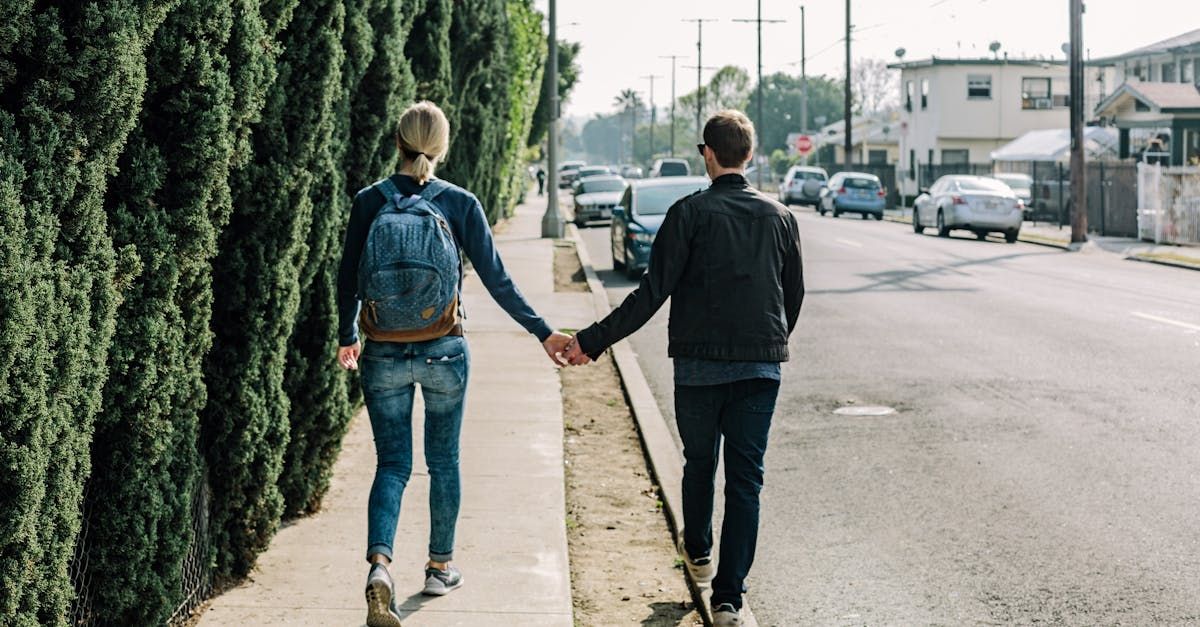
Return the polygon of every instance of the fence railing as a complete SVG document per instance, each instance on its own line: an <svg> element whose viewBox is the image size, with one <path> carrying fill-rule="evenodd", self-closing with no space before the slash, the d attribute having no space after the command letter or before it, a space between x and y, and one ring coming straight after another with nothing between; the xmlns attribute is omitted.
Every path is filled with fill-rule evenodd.
<svg viewBox="0 0 1200 627"><path fill-rule="evenodd" d="M1137 164L1137 211L1138 235L1142 239L1159 243L1184 244L1200 244L1200 167L1164 167L1160 165Z"/></svg>

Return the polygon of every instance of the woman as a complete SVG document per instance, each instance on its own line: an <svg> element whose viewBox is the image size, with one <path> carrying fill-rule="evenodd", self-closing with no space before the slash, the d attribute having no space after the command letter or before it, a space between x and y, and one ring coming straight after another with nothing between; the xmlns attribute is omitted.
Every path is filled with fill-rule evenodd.
<svg viewBox="0 0 1200 627"><path fill-rule="evenodd" d="M555 364L570 338L554 331L527 303L508 275L497 252L482 207L473 193L434 178L434 170L449 148L449 122L440 108L427 101L409 107L399 119L397 143L403 159L399 173L359 192L354 199L337 280L339 335L338 364L345 369L359 369L360 353L358 331L361 323L366 340L361 356L363 390L377 451L377 469L369 497L367 559L370 564L366 593L369 627L400 625L389 568L402 497L412 468L412 410L415 384L420 384L426 409L424 445L429 474L431 530L424 593L441 596L462 585L462 575L451 562L460 500L459 441L469 369L469 355L456 299L445 315L450 317L439 338L397 342L397 336L378 330L377 319L360 308L359 269L371 225L385 204L414 196L433 196L429 200L449 229L458 248L464 252L494 300L516 321L537 338Z"/></svg>

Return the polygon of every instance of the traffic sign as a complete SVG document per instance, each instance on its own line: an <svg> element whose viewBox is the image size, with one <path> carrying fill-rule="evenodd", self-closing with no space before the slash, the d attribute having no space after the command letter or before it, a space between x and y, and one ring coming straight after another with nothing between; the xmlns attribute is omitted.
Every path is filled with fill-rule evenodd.
<svg viewBox="0 0 1200 627"><path fill-rule="evenodd" d="M797 153L802 156L806 156L812 152L814 147L811 138L807 135L801 135L796 139L795 146Z"/></svg>

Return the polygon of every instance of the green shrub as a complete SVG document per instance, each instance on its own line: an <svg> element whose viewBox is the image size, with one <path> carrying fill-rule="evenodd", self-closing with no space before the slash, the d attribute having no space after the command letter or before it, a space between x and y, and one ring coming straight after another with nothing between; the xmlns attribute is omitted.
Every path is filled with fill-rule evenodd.
<svg viewBox="0 0 1200 627"><path fill-rule="evenodd" d="M288 345L298 310L300 272L308 255L307 242L313 214L313 184L331 136L333 108L340 94L344 6L340 0L312 0L296 4L279 39L282 51L276 64L277 77L268 93L261 119L253 125L250 143L252 162L232 176L233 210L229 225L219 238L219 251L213 266L214 301L212 323L215 338L204 367L210 397L202 417L202 444L212 475L211 534L216 547L215 568L219 579L244 575L272 537L284 507L278 483L288 439L290 403L283 387ZM287 15L289 7L275 5L276 15Z"/></svg>
<svg viewBox="0 0 1200 627"><path fill-rule="evenodd" d="M0 551L0 614L8 625L63 625L72 592L67 566L79 530L82 487L89 470L89 444L95 415L99 409L118 297L117 286L138 270L128 250L115 255L102 206L106 183L137 114L145 83L145 45L164 16L165 1L41 2L7 2L0 34Z"/></svg>

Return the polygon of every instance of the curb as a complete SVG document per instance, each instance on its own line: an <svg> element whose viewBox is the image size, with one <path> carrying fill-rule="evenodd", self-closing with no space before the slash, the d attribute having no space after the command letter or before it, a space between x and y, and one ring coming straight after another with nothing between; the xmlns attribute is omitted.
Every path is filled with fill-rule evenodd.
<svg viewBox="0 0 1200 627"><path fill-rule="evenodd" d="M1183 269L1200 271L1200 263L1195 264L1179 261L1175 261L1153 257L1136 253L1125 257L1125 259L1135 261L1155 264Z"/></svg>
<svg viewBox="0 0 1200 627"><path fill-rule="evenodd" d="M683 474L683 458L673 439L634 352L627 340L621 340L610 349L650 463L650 469L659 488L672 531L674 544L678 543L680 531L683 527L681 486ZM566 239L573 242L586 277L597 319L607 316L611 311L604 286L591 264L590 256L575 224L566 224ZM688 575L685 567L684 573L698 610L708 626L713 623L708 600L711 594L711 588L700 588ZM759 627L747 600L743 598L743 606L741 612L742 624L746 627Z"/></svg>

